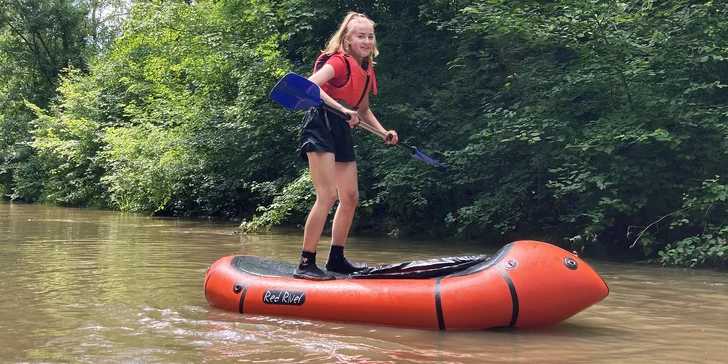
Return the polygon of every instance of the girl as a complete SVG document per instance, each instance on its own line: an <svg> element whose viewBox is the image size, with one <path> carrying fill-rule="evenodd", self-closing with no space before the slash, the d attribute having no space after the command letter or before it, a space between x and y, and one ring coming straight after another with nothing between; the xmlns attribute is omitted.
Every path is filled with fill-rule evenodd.
<svg viewBox="0 0 728 364"><path fill-rule="evenodd" d="M305 226L302 253L299 265L294 273L294 277L315 280L328 280L336 278L324 272L316 266L316 248L330 210L334 206L338 193L339 204L334 217L331 246L326 266L327 271L349 274L365 268L365 265L349 262L344 256L343 251L359 197L357 170L351 131L359 122L359 118L385 133L385 143L394 144L398 142L397 132L385 130L369 108L369 91L377 92L372 59L378 54L374 32L374 24L367 16L350 11L327 44L327 48L316 61L313 75L308 79L321 87L321 99L328 105L350 116L349 121L321 108L311 108L304 117L300 149L301 158L308 161L312 180L316 194L316 200L308 216Z"/></svg>

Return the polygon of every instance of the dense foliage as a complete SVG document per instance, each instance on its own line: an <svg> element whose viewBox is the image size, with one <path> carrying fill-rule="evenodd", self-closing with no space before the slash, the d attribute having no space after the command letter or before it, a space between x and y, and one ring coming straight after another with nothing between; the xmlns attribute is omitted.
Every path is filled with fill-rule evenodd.
<svg viewBox="0 0 728 364"><path fill-rule="evenodd" d="M363 131L356 131L361 200L353 228L412 235L502 242L518 238L536 238L593 254L623 254L681 265L728 265L727 184L722 173L728 163L728 90L723 82L728 74L728 5L719 2L682 0L622 2L596 0L542 1L390 0L343 2L326 0L134 1L128 10L125 1L0 1L0 185L6 199L172 215L209 216L242 219L246 231L302 222L314 198L306 167L296 154L300 114L287 111L267 98L268 89L287 71L309 74L314 59L348 10L364 11L375 20L380 55L376 64L380 94L372 99L372 108L385 126L396 129L401 137L449 166L447 170L433 169Z"/></svg>

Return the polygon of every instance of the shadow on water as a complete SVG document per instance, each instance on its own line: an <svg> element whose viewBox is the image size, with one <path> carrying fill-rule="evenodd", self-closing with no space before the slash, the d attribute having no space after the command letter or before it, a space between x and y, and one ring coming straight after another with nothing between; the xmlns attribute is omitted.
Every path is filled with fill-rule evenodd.
<svg viewBox="0 0 728 364"><path fill-rule="evenodd" d="M626 333L623 329L604 329L600 327L578 322L566 322L555 326L535 329L494 329L479 331L430 331L363 325L354 325L248 315L238 315L211 308L205 316L205 321L210 333L211 344L206 351L206 360L228 360L234 358L246 358L253 361L258 349L252 349L251 344L272 343L281 350L279 359L283 360L301 347L310 349L310 358L317 357L335 362L477 363L489 362L548 362L548 357L558 362L578 360L587 362L602 351L601 340L620 336Z"/></svg>
<svg viewBox="0 0 728 364"><path fill-rule="evenodd" d="M612 337L623 335L629 332L628 330L613 328L606 328L598 326L584 324L576 322L567 321L560 324L552 326L528 329L527 330L511 328L495 328L486 331L494 334L511 335L518 335L522 337L527 337L531 336L535 337L546 336L557 338L595 338L593 339Z"/></svg>

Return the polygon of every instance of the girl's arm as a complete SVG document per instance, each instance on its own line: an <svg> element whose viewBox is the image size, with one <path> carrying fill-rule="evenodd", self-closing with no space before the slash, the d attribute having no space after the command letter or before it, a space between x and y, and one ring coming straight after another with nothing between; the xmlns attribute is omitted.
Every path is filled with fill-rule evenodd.
<svg viewBox="0 0 728 364"><path fill-rule="evenodd" d="M398 136L395 130L386 130L380 123L372 112L369 107L369 96L367 95L360 105L358 111L359 116L361 117L363 121L381 131L386 134L385 135L384 139L387 144L396 144L398 141Z"/></svg>
<svg viewBox="0 0 728 364"><path fill-rule="evenodd" d="M349 114L350 118L347 122L349 123L352 128L359 123L357 111L350 110L341 105L322 90L321 89L320 96L325 104L345 114ZM334 68L330 64L326 64L311 76L307 79L317 84L320 87L333 78L335 74Z"/></svg>

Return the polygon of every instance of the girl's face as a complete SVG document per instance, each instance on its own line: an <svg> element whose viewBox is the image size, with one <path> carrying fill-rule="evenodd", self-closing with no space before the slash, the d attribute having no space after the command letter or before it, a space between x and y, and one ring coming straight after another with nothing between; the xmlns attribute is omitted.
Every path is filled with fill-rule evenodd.
<svg viewBox="0 0 728 364"><path fill-rule="evenodd" d="M346 40L348 42L348 52L360 62L365 58L368 57L373 50L375 45L375 38L373 26L369 21L363 20L354 20L350 26L350 30L347 35Z"/></svg>

